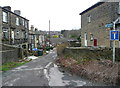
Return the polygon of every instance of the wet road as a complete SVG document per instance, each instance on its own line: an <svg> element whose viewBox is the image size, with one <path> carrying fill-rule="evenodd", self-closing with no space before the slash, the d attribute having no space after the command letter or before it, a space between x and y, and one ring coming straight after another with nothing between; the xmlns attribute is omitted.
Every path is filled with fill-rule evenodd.
<svg viewBox="0 0 120 88"><path fill-rule="evenodd" d="M5 86L105 86L104 84L96 83L94 83L88 80L86 80L76 76L72 76L72 75L66 72L64 73L60 70L62 69L58 67L54 62L54 61L56 58L57 57L56 50L52 51L50 51L48 55L40 57L24 65L13 69L9 71L3 73L2 78L3 78L2 85Z"/></svg>

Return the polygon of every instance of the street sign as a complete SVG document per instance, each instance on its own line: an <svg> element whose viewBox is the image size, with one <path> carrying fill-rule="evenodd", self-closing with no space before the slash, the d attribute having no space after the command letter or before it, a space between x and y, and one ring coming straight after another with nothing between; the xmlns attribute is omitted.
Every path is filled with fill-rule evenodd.
<svg viewBox="0 0 120 88"><path fill-rule="evenodd" d="M109 23L111 24L106 24L105 27L108 28L113 28L113 23Z"/></svg>
<svg viewBox="0 0 120 88"><path fill-rule="evenodd" d="M119 42L120 42L120 31L119 31ZM120 43L119 43L120 44Z"/></svg>
<svg viewBox="0 0 120 88"><path fill-rule="evenodd" d="M119 31L113 30L111 31L110 32L110 40L119 40Z"/></svg>

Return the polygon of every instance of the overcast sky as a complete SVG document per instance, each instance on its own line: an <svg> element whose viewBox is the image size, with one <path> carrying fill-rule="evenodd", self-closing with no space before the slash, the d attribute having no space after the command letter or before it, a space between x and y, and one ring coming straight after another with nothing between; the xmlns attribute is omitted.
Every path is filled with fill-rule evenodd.
<svg viewBox="0 0 120 88"><path fill-rule="evenodd" d="M17 10L21 10L21 15L29 20L30 20L29 25L34 25L34 27L39 29L40 30L49 30L49 19L51 23L51 30L53 31L64 30L79 29L80 27L80 17L79 13L83 11L99 1L101 0L0 0L0 6L11 6L12 10L12 11Z"/></svg>

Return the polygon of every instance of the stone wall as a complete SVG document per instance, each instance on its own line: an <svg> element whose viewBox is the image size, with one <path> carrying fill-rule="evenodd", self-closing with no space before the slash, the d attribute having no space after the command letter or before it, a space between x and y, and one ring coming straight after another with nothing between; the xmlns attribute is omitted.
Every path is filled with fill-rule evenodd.
<svg viewBox="0 0 120 88"><path fill-rule="evenodd" d="M108 59L112 60L112 49L110 48L103 48L105 49L101 48L103 49L98 48L100 49L96 48L90 48L76 47L77 48L73 47L68 47L66 48L65 48L62 54L63 55L58 55L60 56L64 55L65 56L71 57L75 59ZM119 56L120 58L120 49L118 49L120 48L116 49L116 60L120 60Z"/></svg>
<svg viewBox="0 0 120 88"><path fill-rule="evenodd" d="M75 38L80 36L81 35L80 30L81 29L77 30L62 30L62 33L65 38L74 38L75 36Z"/></svg>
<svg viewBox="0 0 120 88"><path fill-rule="evenodd" d="M15 49L15 47L11 47L2 45L2 51L0 51L2 54L2 64L9 62L19 61L21 57L20 51L21 52L22 52L21 49L16 47Z"/></svg>
<svg viewBox="0 0 120 88"><path fill-rule="evenodd" d="M1 47L2 39L2 20L0 20L0 51L3 51L2 50L2 45ZM0 18L2 18L2 10L0 6ZM0 58L0 67L2 64L2 58ZM2 53L0 52L0 57L2 57Z"/></svg>
<svg viewBox="0 0 120 88"><path fill-rule="evenodd" d="M57 44L63 43L64 41L64 43L69 41L68 40L67 38L52 38L50 39L51 43L56 45Z"/></svg>

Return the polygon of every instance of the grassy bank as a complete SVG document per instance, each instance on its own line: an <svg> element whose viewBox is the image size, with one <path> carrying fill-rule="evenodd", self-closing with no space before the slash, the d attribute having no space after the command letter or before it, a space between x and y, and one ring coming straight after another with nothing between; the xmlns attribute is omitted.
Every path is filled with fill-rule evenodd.
<svg viewBox="0 0 120 88"><path fill-rule="evenodd" d="M6 63L1 66L0 67L0 71L6 71L11 70L11 69L22 65L30 61L24 61L22 62L12 62Z"/></svg>

